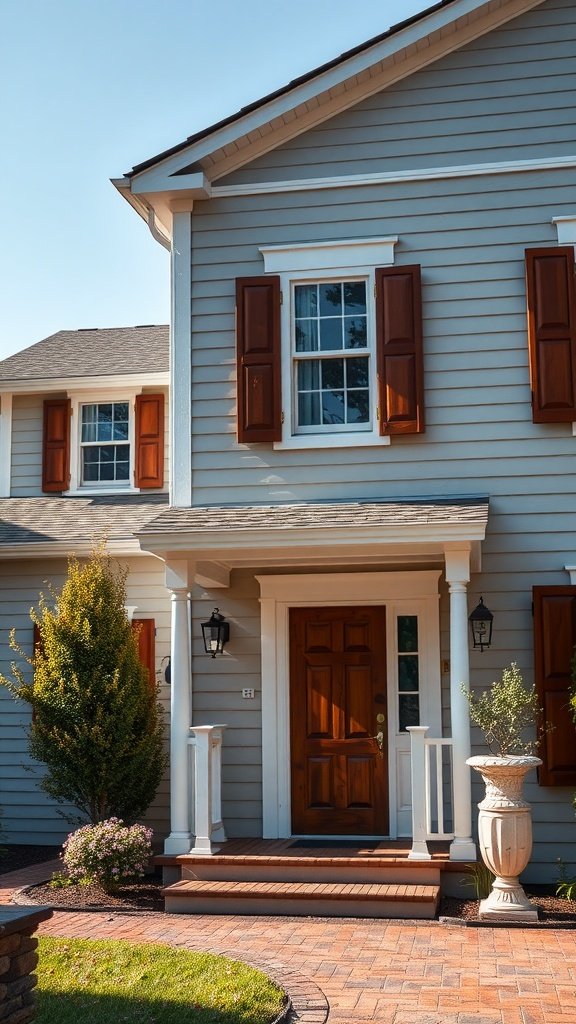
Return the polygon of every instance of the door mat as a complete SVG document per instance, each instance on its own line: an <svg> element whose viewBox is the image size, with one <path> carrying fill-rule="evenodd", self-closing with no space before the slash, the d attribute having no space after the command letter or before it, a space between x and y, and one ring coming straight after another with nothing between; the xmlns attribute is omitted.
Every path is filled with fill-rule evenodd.
<svg viewBox="0 0 576 1024"><path fill-rule="evenodd" d="M310 840L303 839L294 841L291 845L292 848L309 849L314 849L325 848L336 849L340 848L348 850L354 849L358 850L363 849L376 849L379 844L379 840L366 841L358 840Z"/></svg>

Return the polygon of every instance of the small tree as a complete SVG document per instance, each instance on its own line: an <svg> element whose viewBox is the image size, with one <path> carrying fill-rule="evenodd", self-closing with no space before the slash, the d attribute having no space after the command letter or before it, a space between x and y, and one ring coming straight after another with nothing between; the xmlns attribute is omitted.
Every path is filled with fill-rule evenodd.
<svg viewBox="0 0 576 1024"><path fill-rule="evenodd" d="M469 705L471 719L483 732L489 749L498 756L531 754L537 748L542 736L543 729L538 729L536 739L526 740L523 734L525 729L535 726L539 711L538 700L534 685L527 690L524 686L522 676L515 662L508 668L503 670L501 680L493 682L490 691L484 691L480 697L464 689Z"/></svg>
<svg viewBox="0 0 576 1024"><path fill-rule="evenodd" d="M86 564L70 559L66 581L60 593L50 589L50 603L40 594L39 610L31 609L30 615L39 632L40 641L32 658L26 658L33 670L33 682L27 681L19 665L11 664L16 683L1 676L0 680L16 698L26 700L34 709L29 736L30 754L48 768L41 786L56 802L74 805L91 823L115 816L131 822L144 813L154 797L166 764L163 748L162 709L158 702L157 687L151 687L147 668L140 663L137 636L133 633L124 608L127 571L113 565L100 545ZM10 646L25 658L12 630Z"/></svg>

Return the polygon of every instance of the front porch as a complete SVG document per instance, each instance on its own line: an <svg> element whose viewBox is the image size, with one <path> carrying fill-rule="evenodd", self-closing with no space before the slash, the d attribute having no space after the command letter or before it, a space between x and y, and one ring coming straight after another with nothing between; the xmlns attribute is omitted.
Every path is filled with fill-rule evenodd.
<svg viewBox="0 0 576 1024"><path fill-rule="evenodd" d="M166 561L166 585L172 593L171 782L171 830L165 844L166 856L203 858L197 877L180 882L225 883L233 879L206 876L226 849L226 817L232 831L290 844L282 849L282 879L244 878L246 884L367 885L410 884L404 877L400 881L328 879L287 878L297 837L339 839L399 841L397 858L406 865L435 866L439 849L460 868L477 858L472 829L470 774L464 764L471 751L468 706L462 688L469 680L467 591L471 573L480 571L480 547L486 531L488 504L486 498L427 501L173 509L140 534L141 545ZM204 661L196 637L210 605L219 604L232 623L230 641L221 660ZM312 623L301 656L292 652L291 643L300 622ZM313 741L305 751L308 768L300 770L299 729ZM304 821L300 809L303 792L308 807L321 809L313 821ZM310 684L302 693L295 686L307 671ZM364 860L376 869L376 861L389 847ZM361 818L367 805L375 809L372 820ZM299 857L301 868L312 869L316 864ZM252 821L242 821L244 800ZM338 647L335 635L349 637ZM258 889L245 899L260 899ZM385 798L386 812L377 817ZM244 771L250 746L249 771Z"/></svg>
<svg viewBox="0 0 576 1024"><path fill-rule="evenodd" d="M441 891L454 891L463 875L463 865L450 860L449 843L435 843L428 861L410 860L411 841L350 840L344 841L287 839L283 840L230 839L211 856L188 854L175 856L163 855L155 860L164 870L166 911L174 913L218 913L407 918L430 919L436 917Z"/></svg>

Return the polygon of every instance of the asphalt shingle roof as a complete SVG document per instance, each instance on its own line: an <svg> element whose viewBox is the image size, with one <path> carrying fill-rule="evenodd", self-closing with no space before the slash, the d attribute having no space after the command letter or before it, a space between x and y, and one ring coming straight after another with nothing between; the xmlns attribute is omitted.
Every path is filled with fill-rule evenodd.
<svg viewBox="0 0 576 1024"><path fill-rule="evenodd" d="M89 542L100 539L104 534L111 541L132 539L135 533L167 506L167 494L144 495L108 495L84 497L59 497L55 496L0 499L0 545L8 545L56 542L69 542L72 553L75 542Z"/></svg>
<svg viewBox="0 0 576 1024"><path fill-rule="evenodd" d="M167 325L147 325L138 327L91 329L72 331L60 331L13 355L0 362L0 381L13 381L105 376L129 373L168 372L169 366L169 329Z"/></svg>
<svg viewBox="0 0 576 1024"><path fill-rule="evenodd" d="M410 526L486 524L488 515L488 497L467 498L413 499L398 500L304 503L252 506L210 506L186 508L169 507L157 517L149 521L139 532L143 535L161 533L209 533L235 530L258 531L267 530L278 531L302 528L327 530L352 526L356 528L406 524Z"/></svg>

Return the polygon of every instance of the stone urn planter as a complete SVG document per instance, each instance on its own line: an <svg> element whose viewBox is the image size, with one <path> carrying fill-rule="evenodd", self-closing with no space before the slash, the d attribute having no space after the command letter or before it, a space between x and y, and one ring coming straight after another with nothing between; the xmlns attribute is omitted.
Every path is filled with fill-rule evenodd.
<svg viewBox="0 0 576 1024"><path fill-rule="evenodd" d="M480 903L479 918L483 920L518 921L528 922L538 920L537 911L527 898L518 878L529 862L532 846L532 826L530 805L522 796L523 781L527 772L541 764L541 758L525 755L487 756L469 757L467 764L482 775L486 786L485 796L478 806L480 811L478 823L479 842L482 859L491 872L496 875L490 895Z"/></svg>

